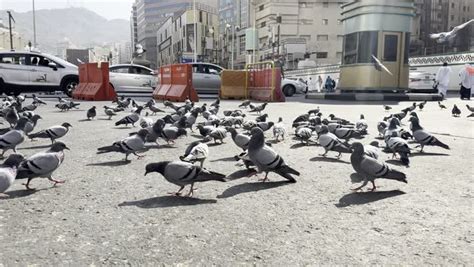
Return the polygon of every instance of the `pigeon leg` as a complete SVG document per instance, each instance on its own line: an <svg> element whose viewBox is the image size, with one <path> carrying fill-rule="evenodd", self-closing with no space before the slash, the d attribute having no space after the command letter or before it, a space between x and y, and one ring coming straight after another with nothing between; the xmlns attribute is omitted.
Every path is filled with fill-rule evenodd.
<svg viewBox="0 0 474 267"><path fill-rule="evenodd" d="M175 196L181 196L181 192L185 187L186 186L181 186L179 190L177 192L169 193L168 194Z"/></svg>
<svg viewBox="0 0 474 267"><path fill-rule="evenodd" d="M128 161L128 155L130 154L126 154L125 161Z"/></svg>
<svg viewBox="0 0 474 267"><path fill-rule="evenodd" d="M356 192L363 188L364 187L368 184L368 180L366 179L365 178L361 186L357 187L358 188L351 189L351 190Z"/></svg>
<svg viewBox="0 0 474 267"><path fill-rule="evenodd" d="M395 152L393 152L392 157L393 160L394 158L397 159L398 158Z"/></svg>
<svg viewBox="0 0 474 267"><path fill-rule="evenodd" d="M192 182L191 187L187 195L185 196L190 197L194 196L193 195L194 189L195 191L194 186L194 182L193 184Z"/></svg>
<svg viewBox="0 0 474 267"><path fill-rule="evenodd" d="M336 158L339 159L342 157L342 153L340 151Z"/></svg>
<svg viewBox="0 0 474 267"><path fill-rule="evenodd" d="M51 177L48 177L48 180L52 181L50 182L54 182L54 183L53 187L57 185L58 183L61 184L66 182L63 180L56 180Z"/></svg>
<svg viewBox="0 0 474 267"><path fill-rule="evenodd" d="M326 156L328 152L328 149L327 151L326 149L324 154L320 154L320 156L326 157Z"/></svg>
<svg viewBox="0 0 474 267"><path fill-rule="evenodd" d="M23 185L25 185L28 191L29 190L35 190L35 188L33 188L29 187L29 185L31 181L33 178L28 178L27 183L23 183Z"/></svg>
<svg viewBox="0 0 474 267"><path fill-rule="evenodd" d="M370 192L374 192L376 190L376 186L373 180L371 182L373 187L370 189L369 190Z"/></svg>
<svg viewBox="0 0 474 267"><path fill-rule="evenodd" d="M266 176L268 176L268 172L265 172L265 177L264 178L259 180L260 181L264 183L264 182L269 181L269 178Z"/></svg>
<svg viewBox="0 0 474 267"><path fill-rule="evenodd" d="M145 157L145 155L140 155L135 152L133 154L138 157L136 158L139 160Z"/></svg>

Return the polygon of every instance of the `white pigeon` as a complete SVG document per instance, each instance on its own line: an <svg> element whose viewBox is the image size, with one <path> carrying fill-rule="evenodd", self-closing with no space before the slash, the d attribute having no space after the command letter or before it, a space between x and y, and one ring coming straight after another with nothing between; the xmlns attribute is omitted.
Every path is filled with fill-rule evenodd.
<svg viewBox="0 0 474 267"><path fill-rule="evenodd" d="M27 182L25 185L28 190L33 190L29 186L32 179L37 178L48 178L48 180L52 181L55 185L59 183L64 183L64 181L56 180L52 178L53 172L61 165L64 160L64 149L70 150L64 143L58 141L51 146L51 148L44 152L40 152L30 157L21 163L18 169L17 178L18 179L28 178Z"/></svg>
<svg viewBox="0 0 474 267"><path fill-rule="evenodd" d="M373 55L372 56L373 60L374 58L375 67L378 71L382 71L382 69L392 76L393 76L393 75L387 67L383 65L379 59Z"/></svg>
<svg viewBox="0 0 474 267"><path fill-rule="evenodd" d="M209 152L209 148L207 144L203 143L200 141L195 141L190 144L187 148L184 155L179 157L182 161L194 163L195 162L200 162L200 167L202 168L205 160L208 156Z"/></svg>
<svg viewBox="0 0 474 267"><path fill-rule="evenodd" d="M430 38L433 39L437 39L435 40L439 43L444 43L453 40L456 36L458 32L459 31L467 26L471 23L474 22L474 19L472 19L460 25L454 27L451 31L447 32L436 33L430 34Z"/></svg>
<svg viewBox="0 0 474 267"><path fill-rule="evenodd" d="M6 191L12 184L16 178L17 174L17 169L20 164L24 159L23 155L17 154L12 154L8 156L8 157L2 165L0 165L0 193L2 193Z"/></svg>
<svg viewBox="0 0 474 267"><path fill-rule="evenodd" d="M120 141L112 143L112 145L98 148L97 154L100 154L114 152L124 153L126 156L124 161L128 161L128 155L133 154L139 158L144 157L137 154L137 152L145 151L145 142L146 138L149 133L147 129L141 129L138 133L128 137Z"/></svg>

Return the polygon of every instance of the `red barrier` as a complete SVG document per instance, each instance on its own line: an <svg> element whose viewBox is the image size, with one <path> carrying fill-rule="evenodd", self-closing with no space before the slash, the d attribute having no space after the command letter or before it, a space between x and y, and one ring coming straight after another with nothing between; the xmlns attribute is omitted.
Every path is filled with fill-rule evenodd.
<svg viewBox="0 0 474 267"><path fill-rule="evenodd" d="M159 87L157 87L153 93L153 98L160 100L166 100L178 102L183 102L188 99L194 102L198 102L199 98L193 86L192 73L192 65L188 64L175 64L173 65L164 66L160 68L160 80L161 82Z"/></svg>
<svg viewBox="0 0 474 267"><path fill-rule="evenodd" d="M100 66L96 63L87 63L79 65L79 85L74 89L73 94L73 99L85 100L94 101L99 101L114 100L117 96L115 92L109 82L109 63L105 62L101 62Z"/></svg>
<svg viewBox="0 0 474 267"><path fill-rule="evenodd" d="M247 92L248 98L260 101L271 102L285 102L285 97L281 89L281 70L278 68L276 68L273 62L261 62L263 63L248 64L246 68L248 73L247 86Z"/></svg>

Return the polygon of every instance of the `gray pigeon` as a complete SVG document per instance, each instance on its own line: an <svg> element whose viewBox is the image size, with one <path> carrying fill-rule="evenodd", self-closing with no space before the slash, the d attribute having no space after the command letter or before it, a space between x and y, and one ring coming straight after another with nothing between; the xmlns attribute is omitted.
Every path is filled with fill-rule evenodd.
<svg viewBox="0 0 474 267"><path fill-rule="evenodd" d="M201 136L205 137L209 135L212 131L216 129L214 126L209 125L203 126L205 125L198 124L196 127L198 130Z"/></svg>
<svg viewBox="0 0 474 267"><path fill-rule="evenodd" d="M86 115L88 120L90 120L96 117L97 113L96 110L96 106L93 106L88 110Z"/></svg>
<svg viewBox="0 0 474 267"><path fill-rule="evenodd" d="M5 115L5 118L12 128L16 124L19 119L19 116L17 111L14 105L12 105L8 110ZM16 104L15 102L14 104Z"/></svg>
<svg viewBox="0 0 474 267"><path fill-rule="evenodd" d="M246 108L251 104L251 100L246 100L242 102L238 107L241 108Z"/></svg>
<svg viewBox="0 0 474 267"><path fill-rule="evenodd" d="M162 119L158 119L151 127L145 128L147 129L149 133L146 138L146 142L154 142L158 144L157 141L158 138L161 137L162 131L165 125L165 123Z"/></svg>
<svg viewBox="0 0 474 267"><path fill-rule="evenodd" d="M369 180L372 183L373 187L370 191L374 191L376 188L374 181L377 178L382 178L400 181L401 182L407 183L406 176L405 174L398 171L392 169L386 164L366 155L364 150L364 146L358 142L354 142L352 145L353 150L351 157L351 163L354 169L357 173L359 179L363 182L361 186L352 190L357 191L361 189L367 185ZM354 179L353 182L357 182Z"/></svg>
<svg viewBox="0 0 474 267"><path fill-rule="evenodd" d="M136 134L128 137L112 144L113 145L98 148L97 154L101 154L105 153L116 152L122 153L126 155L125 161L128 161L128 155L133 154L139 158L144 157L137 154L137 152L145 151L145 141L146 137L149 133L147 129L142 129Z"/></svg>
<svg viewBox="0 0 474 267"><path fill-rule="evenodd" d="M183 156L179 156L182 161L194 163L196 162L200 162L200 166L202 169L205 159L208 157L209 151L208 145L204 143L201 141L194 141L186 148L185 153Z"/></svg>
<svg viewBox="0 0 474 267"><path fill-rule="evenodd" d="M297 181L293 178L292 174L298 176L300 175L300 173L287 165L286 164L281 156L276 153L273 149L265 144L265 139L263 131L259 128L256 127L251 130L251 139L249 144L248 153L249 158L255 165L258 169L259 172L265 172L265 176L263 180L264 181L268 180L268 173L273 172L285 178L290 182L294 183Z"/></svg>
<svg viewBox="0 0 474 267"><path fill-rule="evenodd" d="M172 143L174 143L175 140L181 136L187 136L187 132L185 129L172 126L168 127L166 127L162 129L161 134L161 138L165 140L169 145L170 141Z"/></svg>
<svg viewBox="0 0 474 267"><path fill-rule="evenodd" d="M380 154L379 143L378 141L373 141L368 145L364 145L364 151L366 155L375 159L378 159Z"/></svg>
<svg viewBox="0 0 474 267"><path fill-rule="evenodd" d="M396 132L393 132L391 137L385 140L387 147L391 150L393 154L392 158L395 158L397 153L400 155L400 159L403 164L407 166L409 166L409 156L411 152L407 141L400 137L398 137Z"/></svg>
<svg viewBox="0 0 474 267"><path fill-rule="evenodd" d="M125 124L125 126L128 126L128 124L132 124L132 126L135 126L135 124L140 118L140 114L143 108L142 106L139 106L134 112L129 115L128 115L115 123L115 126L117 126Z"/></svg>
<svg viewBox="0 0 474 267"><path fill-rule="evenodd" d="M420 145L421 147L421 151L419 152L423 152L424 145L425 146L437 146L450 150L449 146L445 144L440 141L435 137L426 131L421 127L419 123L419 119L416 117L412 116L409 120L410 120L414 138Z"/></svg>
<svg viewBox="0 0 474 267"><path fill-rule="evenodd" d="M350 153L352 152L349 146L345 143L338 139L334 134L330 133L327 126L323 125L321 128L319 135L318 141L321 146L325 149L325 153L320 155L325 157L328 152L331 151L339 152L337 158L340 158L342 153Z"/></svg>
<svg viewBox="0 0 474 267"><path fill-rule="evenodd" d="M157 172L161 174L167 181L176 185L180 186L180 190L172 195L180 196L182 191L189 183L191 187L187 195L189 197L193 196L194 188L194 183L198 182L215 181L226 182L225 175L210 171L194 165L190 163L179 161L162 161L164 162L152 163L146 165L146 169L145 176L150 173Z"/></svg>
<svg viewBox="0 0 474 267"><path fill-rule="evenodd" d="M104 106L104 113L108 116L110 117L107 119L111 120L113 116L114 116L118 115L116 113L116 111L113 111L115 110L106 106Z"/></svg>
<svg viewBox="0 0 474 267"><path fill-rule="evenodd" d="M227 133L226 129L222 128L217 128L215 129L209 133L209 135L203 140L207 142L213 140L214 140L214 143L217 144L217 140L219 140L221 144L225 143L222 141L227 137Z"/></svg>
<svg viewBox="0 0 474 267"><path fill-rule="evenodd" d="M257 127L258 127L264 131L264 132L269 130L274 126L274 122L259 122L257 123Z"/></svg>
<svg viewBox="0 0 474 267"><path fill-rule="evenodd" d="M38 105L42 104L46 105L46 102L45 102L34 94L33 95L32 93L33 103L39 104Z"/></svg>
<svg viewBox="0 0 474 267"><path fill-rule="evenodd" d="M39 119L43 119L42 118L40 115L36 114L34 114L27 122L24 129L25 134L28 134L32 132L36 126Z"/></svg>
<svg viewBox="0 0 474 267"><path fill-rule="evenodd" d="M47 178L55 184L64 183L64 181L56 180L52 178L53 172L61 165L64 160L64 149L70 150L64 143L58 141L51 146L51 148L44 152L40 152L30 157L21 163L18 169L17 178L18 179L28 178L27 182L25 185L28 190L33 190L28 186L33 178Z"/></svg>
<svg viewBox="0 0 474 267"><path fill-rule="evenodd" d="M32 140L36 138L48 138L50 139L52 143L54 143L56 139L60 138L66 135L71 127L72 127L72 125L66 122L61 125L55 126L53 126L47 129L39 131L39 132L27 135Z"/></svg>
<svg viewBox="0 0 474 267"><path fill-rule="evenodd" d="M0 193L4 193L13 183L16 178L17 174L17 169L20 164L24 159L23 155L17 154L10 154L3 164L0 165Z"/></svg>
<svg viewBox="0 0 474 267"><path fill-rule="evenodd" d="M295 135L301 142L301 143L305 143L308 145L313 133L313 130L307 127L300 127L302 128L298 128Z"/></svg>
<svg viewBox="0 0 474 267"><path fill-rule="evenodd" d="M248 149L249 141L250 143L250 138L249 136L242 133L238 133L236 129L228 126L227 131L231 133L232 140L233 140L236 145L244 151Z"/></svg>
<svg viewBox="0 0 474 267"><path fill-rule="evenodd" d="M12 148L15 153L16 153L16 146L23 142L24 140L25 135L24 130L26 124L28 120L27 118L20 118L17 123L14 129L13 129L2 135L0 135L0 149L2 149L2 152L1 157L3 158L5 152Z"/></svg>

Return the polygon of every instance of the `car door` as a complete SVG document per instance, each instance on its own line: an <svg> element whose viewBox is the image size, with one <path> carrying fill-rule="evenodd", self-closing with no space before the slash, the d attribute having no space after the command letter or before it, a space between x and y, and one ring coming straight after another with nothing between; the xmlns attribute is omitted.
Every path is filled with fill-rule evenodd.
<svg viewBox="0 0 474 267"><path fill-rule="evenodd" d="M54 63L57 65L53 60L48 58L41 55L30 55L27 60L28 65L30 72L30 82L33 87L59 87L60 83L60 74L58 70L59 66L53 68L49 66L50 63Z"/></svg>
<svg viewBox="0 0 474 267"><path fill-rule="evenodd" d="M135 90L145 92L153 92L153 88L157 85L154 84L156 83L155 78L151 70L145 68L140 66L131 66L129 70L130 74L133 79L133 83L135 88Z"/></svg>
<svg viewBox="0 0 474 267"><path fill-rule="evenodd" d="M201 93L205 93L205 81L204 77L203 68L202 70L203 65L198 63L194 63L196 64L192 64L193 74L193 86L196 90L198 94Z"/></svg>
<svg viewBox="0 0 474 267"><path fill-rule="evenodd" d="M30 71L26 63L26 54L2 54L0 57L0 72L3 79L5 83L23 86L27 86L30 85Z"/></svg>
<svg viewBox="0 0 474 267"><path fill-rule="evenodd" d="M109 76L110 82L113 86L116 92L118 93L122 93L130 91L133 91L134 86L132 82L131 81L129 71L129 67L128 65L126 66L114 66L110 67L109 72L110 72Z"/></svg>
<svg viewBox="0 0 474 267"><path fill-rule="evenodd" d="M218 93L220 89L221 85L221 76L222 69L216 66L212 65L208 65L208 68L209 72L205 74L207 74L208 78L205 78L206 80L208 90L213 93Z"/></svg>

